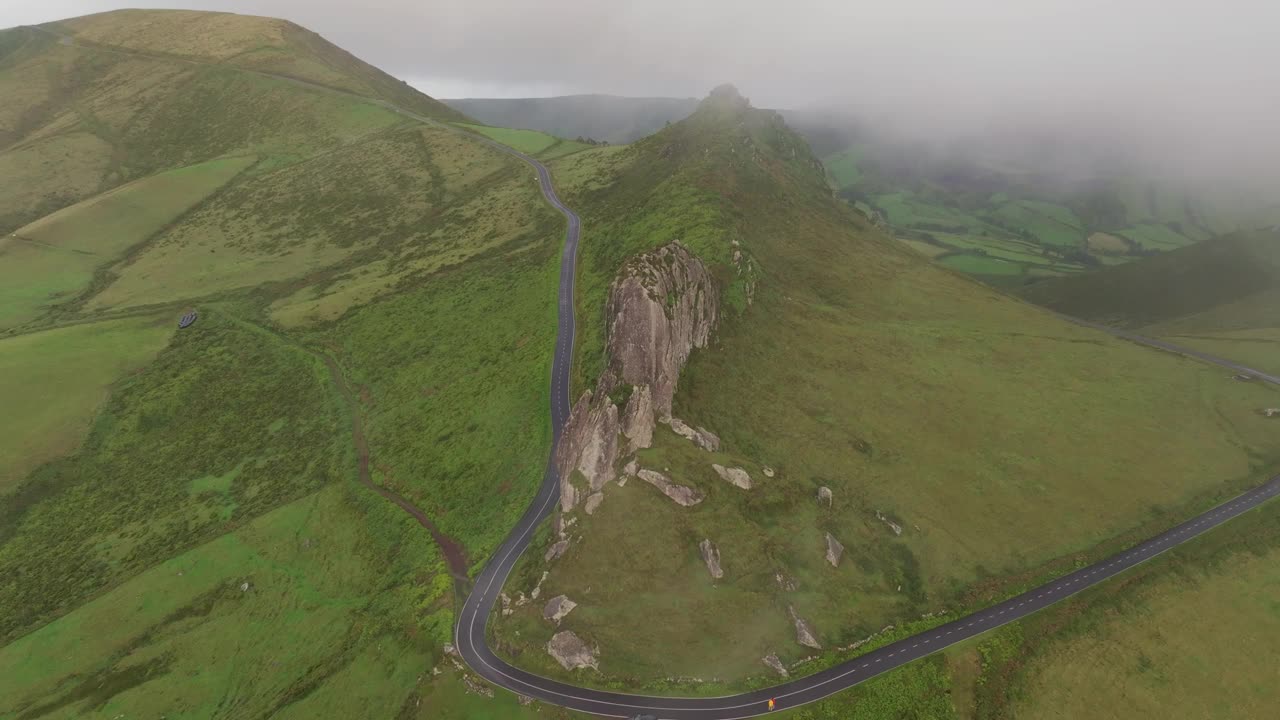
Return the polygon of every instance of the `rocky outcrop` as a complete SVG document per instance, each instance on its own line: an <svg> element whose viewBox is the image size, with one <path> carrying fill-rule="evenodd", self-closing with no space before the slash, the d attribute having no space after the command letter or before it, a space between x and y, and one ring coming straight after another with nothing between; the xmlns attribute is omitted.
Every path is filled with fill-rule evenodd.
<svg viewBox="0 0 1280 720"><path fill-rule="evenodd" d="M553 544L547 551L544 556L544 562L551 562L560 558L568 548L570 542L567 540L560 540Z"/></svg>
<svg viewBox="0 0 1280 720"><path fill-rule="evenodd" d="M775 581L781 590L790 592L796 590L797 586L794 580L779 570L778 572L775 572Z"/></svg>
<svg viewBox="0 0 1280 720"><path fill-rule="evenodd" d="M820 650L822 647L818 641L812 627L802 618L797 614L793 606L788 606L788 612L793 622L795 630L797 643L807 647Z"/></svg>
<svg viewBox="0 0 1280 720"><path fill-rule="evenodd" d="M588 496L584 504L584 512L588 515L592 515L602 502L604 498L603 492L595 492Z"/></svg>
<svg viewBox="0 0 1280 720"><path fill-rule="evenodd" d="M720 554L718 550L709 539L704 539L699 545L702 558L710 574L713 579L721 579L723 576L723 571L720 565Z"/></svg>
<svg viewBox="0 0 1280 720"><path fill-rule="evenodd" d="M826 560L834 567L838 567L840 561L844 551L844 546L828 532L825 536L826 548Z"/></svg>
<svg viewBox="0 0 1280 720"><path fill-rule="evenodd" d="M700 447L710 452L717 452L720 447L720 439L714 434L701 427L693 428L678 418L670 418L666 421L675 433L690 440Z"/></svg>
<svg viewBox="0 0 1280 720"><path fill-rule="evenodd" d="M712 463L712 466L716 473L724 480L744 490L750 490L752 487L752 482L748 473L742 468L730 468L717 464Z"/></svg>
<svg viewBox="0 0 1280 720"><path fill-rule="evenodd" d="M654 486L678 504L687 507L700 503L703 499L702 494L696 490L688 487L672 483L664 474L646 469L642 469L637 472L638 477Z"/></svg>
<svg viewBox="0 0 1280 720"><path fill-rule="evenodd" d="M598 662L592 650L573 631L560 631L555 634L548 643L546 647L548 653L567 670L589 667L593 669L598 669Z"/></svg>
<svg viewBox="0 0 1280 720"><path fill-rule="evenodd" d="M554 622L558 626L563 618L578 605L564 595L560 595L553 598L545 605L543 615L545 619Z"/></svg>
<svg viewBox="0 0 1280 720"><path fill-rule="evenodd" d="M762 659L763 663L784 678L788 677L789 673L776 654L777 653L771 653Z"/></svg>
<svg viewBox="0 0 1280 720"><path fill-rule="evenodd" d="M594 392L585 392L572 409L556 452L556 466L560 476L560 505L563 512L573 509L587 494L597 492L612 478L612 468L620 456L651 445L656 420L669 420L679 374L693 349L707 345L718 319L719 289L707 266L677 241L673 242L630 259L611 286L607 303L606 369L599 378ZM719 448L719 439L707 430L690 428L693 440L708 449ZM574 469L587 479L588 489L583 494L571 483ZM627 397L621 410L612 397Z"/></svg>
<svg viewBox="0 0 1280 720"><path fill-rule="evenodd" d="M825 505L829 507L832 505L833 499L833 494L830 488L822 485L818 490L817 496L820 505Z"/></svg>
<svg viewBox="0 0 1280 720"><path fill-rule="evenodd" d="M562 512L569 512L578 504L580 492L572 485L572 474L575 469L586 479L589 493L599 491L613 476L613 466L618 454L618 434L621 426L617 407L606 397L600 403L592 403L593 393L588 389L572 409L556 452L561 488L560 506Z"/></svg>

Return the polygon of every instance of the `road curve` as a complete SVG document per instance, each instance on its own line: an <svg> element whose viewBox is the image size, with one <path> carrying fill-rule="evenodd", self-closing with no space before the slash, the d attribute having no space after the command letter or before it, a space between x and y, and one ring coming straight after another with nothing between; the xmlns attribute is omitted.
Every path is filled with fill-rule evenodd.
<svg viewBox="0 0 1280 720"><path fill-rule="evenodd" d="M489 681L510 691L583 712L609 717L651 715L664 720L734 720L768 714L767 701L774 698L778 710L792 708L827 697L883 673L1033 613L1125 571L1242 514L1280 494L1280 476L1122 552L975 613L883 647L814 674L765 689L730 696L685 698L635 695L578 687L518 669L496 656L487 645L486 626L497 597L540 522L553 510L558 494L558 476L550 459L535 499L476 580L461 610L455 630L455 648L472 670ZM567 218L568 225L560 269L558 330L551 379L552 456L570 409L568 390L574 340L574 279L581 220L556 195L548 169L534 158L484 138L476 138L533 166L545 199ZM1067 318L1071 321L1131 341L1212 363L1280 386L1280 378L1200 352L1101 325Z"/></svg>

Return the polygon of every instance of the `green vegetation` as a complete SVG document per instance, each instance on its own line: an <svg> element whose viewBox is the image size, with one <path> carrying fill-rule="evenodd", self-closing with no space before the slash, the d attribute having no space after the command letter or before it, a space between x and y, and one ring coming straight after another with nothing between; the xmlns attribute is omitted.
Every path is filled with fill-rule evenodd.
<svg viewBox="0 0 1280 720"><path fill-rule="evenodd" d="M680 379L674 415L721 436L721 453L707 453L659 425L653 448L639 453L640 465L659 469L707 495L695 508L679 507L640 480L606 487L604 502L591 517L575 513L574 543L550 568L543 595L568 594L579 606L561 623L600 648L600 673L564 673L541 649L553 630L532 607L496 619L496 642L515 661L540 673L608 686L672 691L667 676L696 676L709 682L680 685L679 692L716 692L759 683L769 651L791 664L811 653L796 644L787 605L811 622L825 648L843 646L942 609L972 608L1169 524L1280 466L1280 440L1256 408L1275 401L1267 388L1232 381L1220 370L1082 329L935 266L902 248L823 192L824 174L777 117L715 93L695 115L618 153L584 152L563 161L565 195L584 215L579 291L579 388L600 369L605 289L623 258L678 237L709 264L730 291L739 278L732 265L733 242L763 273L751 307L727 304L712 347L695 352ZM546 566L536 546L525 556L506 592L528 594ZM731 487L711 471L712 462L745 468L757 484L750 492ZM704 537L717 543L726 577L712 583L696 548ZM845 544L845 559L834 569L822 556L826 531ZM819 485L833 489L835 501L829 510L815 500ZM793 578L798 590L782 590L774 574ZM877 513L902 527L900 536Z"/></svg>
<svg viewBox="0 0 1280 720"><path fill-rule="evenodd" d="M559 139L546 133L534 130L525 130L460 123L456 123L458 126L477 133L527 154L549 160L583 150L593 146L586 143Z"/></svg>
<svg viewBox="0 0 1280 720"><path fill-rule="evenodd" d="M278 717L572 717L567 712L474 695L464 674L442 655L454 621L454 577L483 562L537 487L550 439L546 410L562 220L544 202L528 167L457 129L412 121L388 109L387 100L442 122L467 120L287 22L225 14L124 10L49 26L74 41L27 27L0 35L0 87L5 93L1 192L0 391L10 404L0 462L0 663L6 675L0 717L214 716L234 702L236 713ZM395 488L426 511L442 544L404 512L359 481ZM541 155L560 158L587 146L552 138ZM176 332L176 318L193 306L201 314L193 326Z"/></svg>
<svg viewBox="0 0 1280 720"><path fill-rule="evenodd" d="M40 464L75 451L87 433L93 416L103 402L112 383L145 366L168 341L176 323L172 318L145 317L74 326L0 340L0 395L5 398L6 411L0 418L0 497Z"/></svg>

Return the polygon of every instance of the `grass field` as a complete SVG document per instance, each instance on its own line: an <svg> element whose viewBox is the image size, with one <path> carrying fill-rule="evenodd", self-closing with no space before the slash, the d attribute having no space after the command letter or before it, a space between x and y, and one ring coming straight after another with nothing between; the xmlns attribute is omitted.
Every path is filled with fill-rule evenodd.
<svg viewBox="0 0 1280 720"><path fill-rule="evenodd" d="M52 214L21 228L0 243L0 328L11 327L40 316L59 303L72 300L90 284L97 269L116 261L131 248L144 243L253 163L253 158L229 158L166 172L128 184Z"/></svg>
<svg viewBox="0 0 1280 720"><path fill-rule="evenodd" d="M5 397L6 411L0 419L0 496L12 490L29 472L45 462L74 452L86 435L93 416L106 399L110 385L147 365L169 340L177 321L170 317L143 317L74 326L0 340L0 396Z"/></svg>
<svg viewBox="0 0 1280 720"><path fill-rule="evenodd" d="M550 160L593 147L587 144L569 140L564 140L540 131L515 129L463 123L456 123L457 126L482 135L527 154Z"/></svg>

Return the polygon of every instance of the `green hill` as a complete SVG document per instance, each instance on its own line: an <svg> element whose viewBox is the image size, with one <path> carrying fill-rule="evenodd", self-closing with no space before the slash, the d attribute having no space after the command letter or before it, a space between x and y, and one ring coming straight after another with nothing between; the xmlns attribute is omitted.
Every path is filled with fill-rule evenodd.
<svg viewBox="0 0 1280 720"><path fill-rule="evenodd" d="M0 394L7 409L0 463L0 717L212 715L233 702L236 715L284 717L469 717L477 701L442 652L453 620L453 578L478 568L533 494L549 444L545 380L554 335L555 293L563 221L544 203L528 166L480 142L472 130L505 137L395 80L293 24L274 19L180 11L123 11L0 32L0 305ZM443 543L368 486L392 489L425 511ZM583 148L551 137L538 152L561 156ZM504 718L538 713L506 697ZM194 308L196 324L178 331L177 319ZM431 683L418 678L440 663Z"/></svg>
<svg viewBox="0 0 1280 720"><path fill-rule="evenodd" d="M542 618L542 603L516 604L495 619L497 642L513 661L537 672L605 686L712 694L765 683L772 676L761 660L773 653L796 674L818 670L890 624L898 634L938 621L932 614L969 609L1184 517L1209 500L1256 481L1280 461L1280 444L1255 409L1272 398L1269 390L1228 380L1221 371L1082 329L932 264L883 233L829 192L823 167L776 113L752 108L731 91L719 90L688 118L630 146L589 151L555 162L566 200L584 214L579 287L579 389L596 388L609 397L576 397L579 418L631 417L638 386L618 384L619 364L605 352L622 301L609 295L621 264L675 240L707 265L718 287L720 319L708 347L694 350L680 377L671 415L720 437L718 449L706 451L659 422L633 459L702 499L685 508L639 477L597 486L578 466L570 482L581 501L542 534L505 589L514 602L540 584L541 597L565 595L578 605L554 627ZM905 670L895 681L853 692L842 707L921 707L944 692L948 670L940 659ZM556 630L572 630L598 651L599 672L566 673L542 648ZM695 300L674 284L662 303L678 328ZM608 423L587 420L605 434L579 436L589 468L609 444ZM789 608L810 624L824 652L798 645ZM712 464L746 470L754 487L743 491L719 477ZM711 578L699 548L705 539L716 547L723 578ZM824 557L827 532L845 547L836 567ZM606 476L624 473L628 440L619 435L617 458ZM638 266L639 277L662 277L662 259ZM823 486L833 492L830 504L818 499Z"/></svg>

